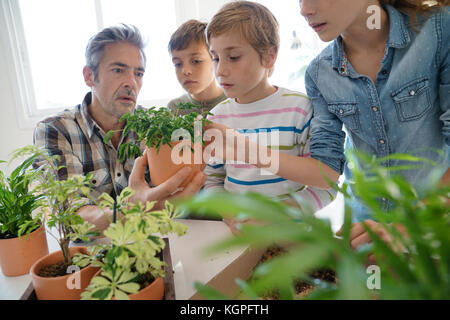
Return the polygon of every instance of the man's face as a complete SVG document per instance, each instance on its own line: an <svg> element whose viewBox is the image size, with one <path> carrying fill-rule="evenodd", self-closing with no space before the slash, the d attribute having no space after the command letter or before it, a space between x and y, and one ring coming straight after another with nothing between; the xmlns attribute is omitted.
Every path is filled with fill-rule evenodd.
<svg viewBox="0 0 450 320"><path fill-rule="evenodd" d="M205 44L198 42L192 42L186 49L180 50L172 50L172 61L176 71L177 79L184 89L192 95L196 95L200 94L212 85L215 80L212 65L212 59Z"/></svg>
<svg viewBox="0 0 450 320"><path fill-rule="evenodd" d="M127 112L132 112L136 104L137 98L142 85L143 77L145 71L144 58L139 48L129 43L122 42L107 45L104 49L104 53L99 65L97 79L94 80L94 76L90 69L85 70L85 80L87 85L91 87L93 96L92 99L92 106L96 108L100 107L105 115L118 119Z"/></svg>

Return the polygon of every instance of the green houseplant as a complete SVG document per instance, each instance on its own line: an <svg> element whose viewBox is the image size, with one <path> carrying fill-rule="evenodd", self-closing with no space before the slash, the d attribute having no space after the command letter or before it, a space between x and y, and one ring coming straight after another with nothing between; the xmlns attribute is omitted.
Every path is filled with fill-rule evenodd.
<svg viewBox="0 0 450 320"><path fill-rule="evenodd" d="M8 276L15 276L27 274L30 268L35 261L48 253L48 247L41 215L32 213L41 205L42 196L35 193L33 189L32 184L38 172L31 170L31 165L37 157L31 156L26 159L17 166L8 177L3 171L0 171L0 265L4 274Z"/></svg>
<svg viewBox="0 0 450 320"><path fill-rule="evenodd" d="M96 245L88 248L89 254L77 254L73 261L80 266L93 265L101 268L86 289L82 294L82 299L102 300L111 299L162 299L164 295L164 284L162 279L165 275L163 268L165 262L158 256L166 244L161 236L174 232L180 236L186 233L187 226L172 220L180 216L180 212L170 203L166 202L164 210L152 211L155 202L140 203L134 204L126 201L135 192L127 186L116 201L107 194L101 195L99 205L105 209L115 209L123 215L123 219L118 219L112 222L104 232L105 237L109 240L108 244Z"/></svg>
<svg viewBox="0 0 450 320"><path fill-rule="evenodd" d="M450 187L438 186L436 180L428 185L422 199L411 185L393 170L406 169L423 164L422 160L408 155L393 155L387 158L378 159L360 154L349 155L354 180L336 188L350 201L356 196L360 198L370 209L372 215L387 231L389 235L398 246L389 246L367 227L372 242L353 251L349 243L352 210L346 204L342 238L336 237L331 228L329 221L316 218L300 198L303 211L257 194L248 193L243 195L223 194L202 194L180 205L187 210L221 212L225 217L250 218L266 222L262 225L241 225L241 234L211 247L214 251L245 244L264 247L274 244L289 244L291 249L284 254L271 259L257 267L249 281L236 280L246 298L260 299L275 290L281 299L299 298L294 285L299 281L310 283L316 288L306 297L310 299L450 299L450 221L448 200L450 196ZM313 270L330 269L336 272L337 282L330 282L311 277ZM211 288L197 282L196 287L204 296L215 299L228 298ZM402 160L406 164L388 169L379 164L389 159ZM388 214L381 209L380 200L383 196L394 204ZM376 264L368 267L366 258L373 252L376 258ZM395 228L395 224L404 225L408 236L404 236ZM348 193L348 183L353 183L353 196Z"/></svg>
<svg viewBox="0 0 450 320"><path fill-rule="evenodd" d="M210 113L206 111L200 114L193 112L183 115L179 115L178 112L172 113L170 109L163 107L159 108L151 107L152 108L135 110L135 112L123 115L120 121L127 121L123 130L123 136L133 131L137 136L136 143L126 143L121 145L119 149L119 160L122 161L126 156L130 157L141 156L141 151L140 144L143 143L148 150L147 155L151 180L154 185L158 185L172 176L184 166L191 166L193 170L190 176L182 183L181 187L185 186L198 172L203 170L204 166L202 149L205 144L203 137L203 128L209 122L206 118ZM179 140L184 139L184 143L178 151L177 155L183 161L175 162L174 163L172 149L178 144L183 142ZM189 102L187 103L179 103L177 110L188 110L200 107ZM115 131L109 131L105 138L105 142L110 140ZM196 120L202 126L196 130ZM200 146L197 151L195 146ZM199 154L195 159L195 153ZM195 161L200 155L199 160Z"/></svg>
<svg viewBox="0 0 450 320"><path fill-rule="evenodd" d="M22 157L27 156L37 160L33 163L37 166L33 179L36 184L34 191L41 195L40 209L47 228L48 234L57 240L61 250L42 257L33 264L30 271L32 276L34 288L38 299L79 299L80 289L69 288L67 284L67 270L72 264L72 256L79 251L85 251L85 248L69 248L70 239L87 239L88 236L98 234L93 231L93 226L84 221L76 212L84 204L81 200L82 196L90 197L91 176L74 176L64 180L58 180L58 172L62 167L58 165L59 156L50 156L43 150L35 146L26 146L15 153L14 157ZM95 268L87 268L78 272L82 273L82 280L87 285L89 276L95 272ZM77 233L73 230L83 231Z"/></svg>

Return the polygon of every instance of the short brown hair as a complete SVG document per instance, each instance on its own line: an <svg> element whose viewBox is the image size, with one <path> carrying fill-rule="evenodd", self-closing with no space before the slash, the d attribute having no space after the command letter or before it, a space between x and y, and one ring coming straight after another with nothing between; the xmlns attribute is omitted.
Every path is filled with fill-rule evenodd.
<svg viewBox="0 0 450 320"><path fill-rule="evenodd" d="M206 36L208 43L211 38L222 34L229 31L238 31L250 44L258 53L262 59L269 49L274 48L278 52L280 43L279 30L279 25L277 20L273 14L264 6L258 3L247 1L236 1L224 5L214 16L206 28Z"/></svg>
<svg viewBox="0 0 450 320"><path fill-rule="evenodd" d="M183 50L187 48L193 41L203 43L207 46L205 38L205 31L207 24L197 20L191 19L182 24L172 35L169 42L168 47L169 53L171 53L175 50Z"/></svg>

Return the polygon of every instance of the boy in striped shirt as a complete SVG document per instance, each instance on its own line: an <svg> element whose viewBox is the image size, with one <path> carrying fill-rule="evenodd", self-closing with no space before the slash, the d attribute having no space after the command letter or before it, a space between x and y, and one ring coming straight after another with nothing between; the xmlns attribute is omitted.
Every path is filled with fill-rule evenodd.
<svg viewBox="0 0 450 320"><path fill-rule="evenodd" d="M310 158L309 147L309 127L313 112L310 100L303 94L269 84L268 79L273 70L279 46L278 23L270 11L262 5L247 1L237 1L225 5L213 18L207 28L206 34L213 60L215 76L229 98L212 109L213 116L209 118L214 122L211 128L222 130L222 134L229 128L233 128L238 136L244 136L259 148L266 146L269 154L279 156L279 167L271 170L261 165L259 158L254 164L247 158L243 159L233 158L209 163L205 170L206 177L205 190L226 190L232 192L252 191L279 198L288 202L292 199L290 194L294 192L303 198L315 212L330 203L334 198L335 193L322 179L317 160ZM314 167L315 172L307 172L313 178L297 177L295 171L309 170ZM309 159L299 164L298 158ZM337 182L338 175L330 178Z"/></svg>

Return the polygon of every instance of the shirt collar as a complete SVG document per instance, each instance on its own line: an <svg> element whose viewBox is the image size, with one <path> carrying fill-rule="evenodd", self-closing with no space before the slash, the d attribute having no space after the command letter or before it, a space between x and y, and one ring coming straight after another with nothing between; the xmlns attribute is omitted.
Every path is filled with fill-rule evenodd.
<svg viewBox="0 0 450 320"><path fill-rule="evenodd" d="M100 130L98 131L103 132L103 130L96 122L89 113L89 109L88 108L91 103L92 99L92 93L88 92L85 96L81 105L80 106L80 112L82 120L85 124L88 137L91 139L95 131L95 129ZM136 106L133 111L133 113L137 110L144 109L141 105L136 105ZM129 132L127 136L128 138L128 136L136 138L136 136L133 132Z"/></svg>
<svg viewBox="0 0 450 320"><path fill-rule="evenodd" d="M92 99L92 93L90 92L85 95L85 96L81 105L80 110L81 116L83 120L86 125L86 129L88 134L88 137L91 138L94 132L95 127L98 126L95 121L89 113L88 108L88 107L91 103Z"/></svg>
<svg viewBox="0 0 450 320"><path fill-rule="evenodd" d="M386 47L401 48L406 47L409 43L411 39L409 33L405 20L400 12L396 9L390 5L382 3L383 8L387 11L389 17L390 25L390 29ZM333 42L332 53L332 62L333 68L337 70L340 74L344 76L348 76L348 61L343 49L342 37L340 36Z"/></svg>

